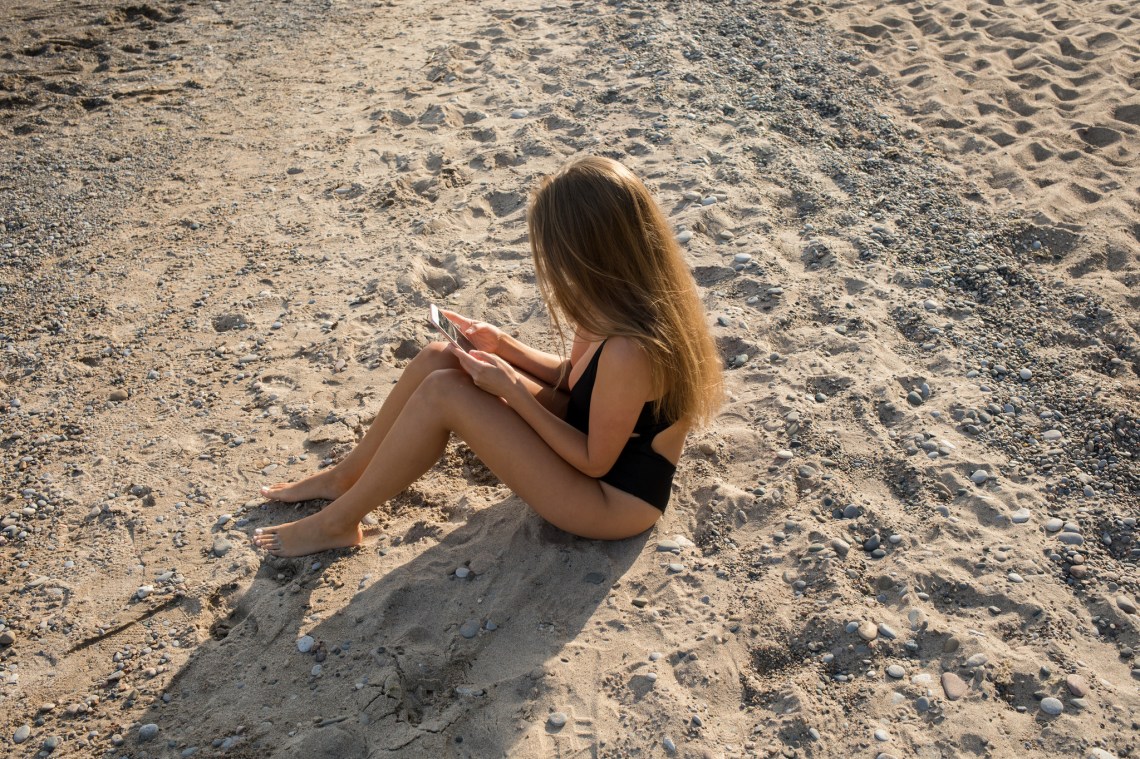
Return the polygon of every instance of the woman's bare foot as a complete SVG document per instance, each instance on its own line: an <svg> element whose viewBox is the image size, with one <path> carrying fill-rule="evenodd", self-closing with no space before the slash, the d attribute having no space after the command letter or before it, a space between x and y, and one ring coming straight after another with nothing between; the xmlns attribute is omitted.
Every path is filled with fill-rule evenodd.
<svg viewBox="0 0 1140 759"><path fill-rule="evenodd" d="M255 546L266 550L271 554L282 557L294 557L307 555L335 548L357 545L363 540L363 533L359 523L353 526L346 527L328 518L322 512L294 522L255 530L253 541Z"/></svg>
<svg viewBox="0 0 1140 759"><path fill-rule="evenodd" d="M279 483L261 487L260 492L263 497L280 502L292 503L316 499L335 500L350 488L352 483L345 482L343 476L338 473L336 467L319 472L297 482L291 483Z"/></svg>

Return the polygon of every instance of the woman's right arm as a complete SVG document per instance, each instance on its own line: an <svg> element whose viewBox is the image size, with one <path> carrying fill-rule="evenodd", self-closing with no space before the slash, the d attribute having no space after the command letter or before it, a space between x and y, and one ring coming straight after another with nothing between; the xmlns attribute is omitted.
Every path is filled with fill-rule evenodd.
<svg viewBox="0 0 1140 759"><path fill-rule="evenodd" d="M505 333L496 326L483 322L476 322L452 311L443 311L445 315L458 325L463 334L473 343L478 350L498 355L511 364L554 388L566 390L570 367L569 360L534 348Z"/></svg>

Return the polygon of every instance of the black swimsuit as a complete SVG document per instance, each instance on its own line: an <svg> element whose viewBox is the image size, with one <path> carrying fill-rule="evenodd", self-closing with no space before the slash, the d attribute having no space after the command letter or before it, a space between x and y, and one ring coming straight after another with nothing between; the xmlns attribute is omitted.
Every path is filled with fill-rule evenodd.
<svg viewBox="0 0 1140 759"><path fill-rule="evenodd" d="M672 425L672 421L653 413L653 402L647 402L643 407L633 430L633 434L622 450L613 466L600 480L639 498L664 512L670 495L672 481L676 468L670 461L652 448L652 442L656 435ZM603 340L571 391L565 421L588 435L591 398L596 378L599 357L605 344Z"/></svg>

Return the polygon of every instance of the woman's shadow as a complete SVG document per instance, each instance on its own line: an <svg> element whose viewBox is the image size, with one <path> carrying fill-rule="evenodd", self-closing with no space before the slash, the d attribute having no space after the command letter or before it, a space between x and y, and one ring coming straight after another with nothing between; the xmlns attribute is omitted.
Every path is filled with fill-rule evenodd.
<svg viewBox="0 0 1140 759"><path fill-rule="evenodd" d="M523 734L519 720L545 726L548 704L542 703L544 666L578 635L612 587L642 552L648 533L620 542L589 541L571 536L549 525L513 496L475 513L431 548L399 547L382 557L375 546L287 561L267 559L227 620L213 628L217 639L205 642L168 686L169 702L158 701L142 718L158 724L173 756L194 745L209 755L211 748L225 748L227 755L361 758L395 750L403 754L503 756ZM305 632L314 639L313 649L301 654L296 641ZM465 578L456 577L455 569L466 566L472 572ZM414 557L389 570L404 552ZM346 605L343 596L359 586ZM315 560L326 565L312 571Z"/></svg>

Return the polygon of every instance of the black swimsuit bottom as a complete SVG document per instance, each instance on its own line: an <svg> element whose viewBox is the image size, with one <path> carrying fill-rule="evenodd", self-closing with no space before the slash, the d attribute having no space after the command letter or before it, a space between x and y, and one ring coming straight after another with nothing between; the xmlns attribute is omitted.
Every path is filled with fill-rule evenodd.
<svg viewBox="0 0 1140 759"><path fill-rule="evenodd" d="M652 401L644 405L634 428L633 434L622 450L613 466L600 480L641 499L664 512L667 505L676 468L670 461L652 448L652 441L658 433L672 426L673 422L653 414ZM605 345L605 340L595 351L588 365L571 390L565 421L588 435L591 398L596 379L599 357Z"/></svg>

